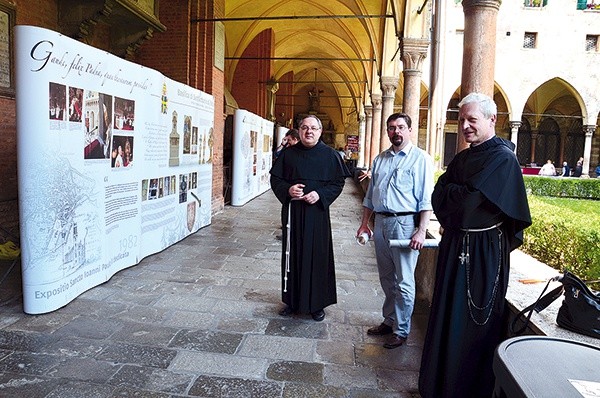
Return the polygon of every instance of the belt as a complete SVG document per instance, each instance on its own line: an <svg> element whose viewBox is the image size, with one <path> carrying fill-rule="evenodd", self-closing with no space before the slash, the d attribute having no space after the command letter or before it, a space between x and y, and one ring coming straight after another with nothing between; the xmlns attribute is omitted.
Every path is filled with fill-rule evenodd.
<svg viewBox="0 0 600 398"><path fill-rule="evenodd" d="M496 224L489 227L481 228L471 228L465 229L467 228L461 228L460 231L469 233L476 232L482 232L490 230L497 228L502 225L503 222L500 222Z"/></svg>
<svg viewBox="0 0 600 398"><path fill-rule="evenodd" d="M377 212L375 213L384 217L396 217L403 216L414 215L419 214L416 212Z"/></svg>

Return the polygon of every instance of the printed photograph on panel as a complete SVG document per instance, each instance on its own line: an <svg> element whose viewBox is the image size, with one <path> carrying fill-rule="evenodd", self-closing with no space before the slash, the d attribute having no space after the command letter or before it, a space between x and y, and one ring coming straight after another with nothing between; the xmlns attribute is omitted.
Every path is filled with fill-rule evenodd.
<svg viewBox="0 0 600 398"><path fill-rule="evenodd" d="M83 89L74 87L69 87L69 122L81 122L82 120L83 94Z"/></svg>
<svg viewBox="0 0 600 398"><path fill-rule="evenodd" d="M126 130L130 131L134 130L135 120L135 101L121 98L115 96L115 101L114 122L115 128L121 130Z"/></svg>
<svg viewBox="0 0 600 398"><path fill-rule="evenodd" d="M61 84L50 82L49 85L49 120L65 120L66 98L66 86Z"/></svg>
<svg viewBox="0 0 600 398"><path fill-rule="evenodd" d="M108 159L111 155L111 151L110 146L112 138L112 96L92 91L86 91L84 108L85 112L85 123L84 132L85 136L84 143L84 159Z"/></svg>

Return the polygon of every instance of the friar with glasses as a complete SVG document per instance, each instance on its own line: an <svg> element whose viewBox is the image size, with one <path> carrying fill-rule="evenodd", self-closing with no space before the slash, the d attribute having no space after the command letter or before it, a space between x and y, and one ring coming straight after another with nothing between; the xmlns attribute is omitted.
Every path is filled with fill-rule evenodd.
<svg viewBox="0 0 600 398"><path fill-rule="evenodd" d="M282 223L285 227L282 242L282 301L287 305L278 313L282 316L290 316L296 313L310 314L315 321L322 321L325 317L324 308L337 302L333 247L330 218L330 207L343 190L345 178L351 175L341 157L335 150L320 141L322 130L322 123L315 115L308 115L299 123L300 142L282 152L275 162L270 172L270 181L272 190L283 206L281 211Z"/></svg>
<svg viewBox="0 0 600 398"><path fill-rule="evenodd" d="M377 336L392 335L382 346L389 349L397 348L405 343L411 330L411 317L413 313L416 289L414 274L419 253L423 246L426 236L426 232L432 212L431 196L433 189L433 163L431 157L424 151L411 143L411 118L405 113L394 113L388 117L386 124L391 147L380 154L373 161L370 183L363 201L363 215L361 224L357 231L357 236L371 232L368 225L373 213L375 214L373 235L380 283L385 296L382 308L383 323L367 330L367 334ZM389 240L409 240L409 247L390 247Z"/></svg>

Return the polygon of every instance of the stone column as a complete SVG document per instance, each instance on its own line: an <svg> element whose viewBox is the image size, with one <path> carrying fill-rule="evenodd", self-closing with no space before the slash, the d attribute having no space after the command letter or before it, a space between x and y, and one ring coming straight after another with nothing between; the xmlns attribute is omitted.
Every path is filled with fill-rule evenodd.
<svg viewBox="0 0 600 398"><path fill-rule="evenodd" d="M531 150L530 148L531 161L533 163L538 163L536 160L536 146L538 134L537 130L535 131L531 130Z"/></svg>
<svg viewBox="0 0 600 398"><path fill-rule="evenodd" d="M385 76L381 78L382 100L381 129L380 146L379 153L389 148L390 143L387 134L387 118L394 112L394 105L397 87L398 85L398 78Z"/></svg>
<svg viewBox="0 0 600 398"><path fill-rule="evenodd" d="M521 121L510 121L509 124L510 124L511 132L511 141L515 146L515 151L514 149L515 154L517 152L518 134L519 128L521 127L522 123Z"/></svg>
<svg viewBox="0 0 600 398"><path fill-rule="evenodd" d="M372 106L372 130L370 152L370 163L372 166L372 162L379 153L381 137L382 134L381 130L381 120L382 98L381 94L372 94L371 98Z"/></svg>
<svg viewBox="0 0 600 398"><path fill-rule="evenodd" d="M358 118L359 126L359 150L358 154L357 167L362 168L366 167L365 164L365 152L366 118L365 114L360 114Z"/></svg>
<svg viewBox="0 0 600 398"><path fill-rule="evenodd" d="M461 86L461 98L472 92L479 92L493 97L494 91L494 78L496 43L496 22L501 0L463 0L462 2L465 19L464 28L462 69ZM459 134L457 141L457 153L468 146L463 136Z"/></svg>
<svg viewBox="0 0 600 398"><path fill-rule="evenodd" d="M266 87L267 91L267 104L268 106L266 119L275 122L276 120L275 110L276 94L279 88L279 85L277 81L270 79L267 83Z"/></svg>
<svg viewBox="0 0 600 398"><path fill-rule="evenodd" d="M589 170L591 157L592 143L592 137L597 127L594 125L585 125L583 127L585 135L584 151L583 158L584 158L583 165L582 175L589 176Z"/></svg>
<svg viewBox="0 0 600 398"><path fill-rule="evenodd" d="M372 137L372 105L365 105L365 132L364 155L364 167L368 169L371 167L371 162L372 160L370 156L370 152Z"/></svg>
<svg viewBox="0 0 600 398"><path fill-rule="evenodd" d="M429 40L425 39L405 38L401 40L404 84L403 97L403 112L409 115L412 121L412 131L411 140L414 145L418 145L419 119L420 95L422 68L423 62L427 54L427 50L429 45Z"/></svg>

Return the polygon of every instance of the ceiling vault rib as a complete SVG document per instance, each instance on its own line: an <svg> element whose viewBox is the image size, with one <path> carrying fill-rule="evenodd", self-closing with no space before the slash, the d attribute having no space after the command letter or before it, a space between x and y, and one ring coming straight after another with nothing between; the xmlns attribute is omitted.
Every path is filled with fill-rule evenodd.
<svg viewBox="0 0 600 398"><path fill-rule="evenodd" d="M216 22L236 22L270 20L293 20L316 19L378 19L393 18L393 14L384 14L382 15L315 15L297 16L293 15L289 16L271 16L249 17L225 18L193 19L189 22L193 23Z"/></svg>
<svg viewBox="0 0 600 398"><path fill-rule="evenodd" d="M319 97L322 98L341 98L350 99L361 98L360 96L358 97L347 95L326 95L320 94ZM277 94L277 97L301 97L303 98L307 96L304 94Z"/></svg>
<svg viewBox="0 0 600 398"><path fill-rule="evenodd" d="M373 58L349 58L317 57L245 57L223 57L227 60L281 60L304 61L339 61L362 62L373 62L377 61Z"/></svg>
<svg viewBox="0 0 600 398"><path fill-rule="evenodd" d="M356 109L356 107L354 106L348 106L326 105L320 105L320 108L324 108L343 109ZM279 103L276 105L285 106L297 106L297 104L291 104Z"/></svg>
<svg viewBox="0 0 600 398"><path fill-rule="evenodd" d="M303 84L326 83L336 84L357 83L369 83L365 80L316 80L318 81L312 80L275 80L279 83L284 83ZM258 83L274 83L271 81L261 81Z"/></svg>

